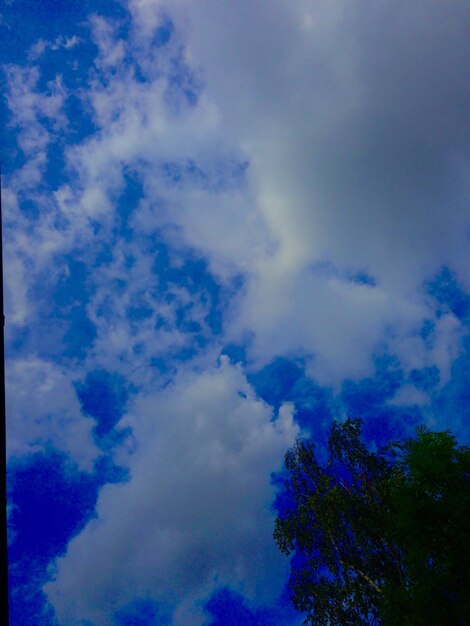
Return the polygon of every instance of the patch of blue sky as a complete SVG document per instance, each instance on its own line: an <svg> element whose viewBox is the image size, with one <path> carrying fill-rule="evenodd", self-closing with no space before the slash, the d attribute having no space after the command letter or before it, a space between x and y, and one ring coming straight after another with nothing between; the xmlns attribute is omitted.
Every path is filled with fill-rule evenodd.
<svg viewBox="0 0 470 626"><path fill-rule="evenodd" d="M321 439L323 431L327 428L336 415L337 409L331 389L317 385L305 372L305 362L301 359L295 360L279 357L260 370L247 375L247 379L262 399L278 411L281 404L285 402L294 402L296 410L295 419L300 426L315 434L316 439Z"/></svg>
<svg viewBox="0 0 470 626"><path fill-rule="evenodd" d="M436 313L438 317L448 312L450 312L463 323L470 323L470 295L466 293L458 282L457 277L449 268L444 266L425 286L426 291L435 301L438 305Z"/></svg>
<svg viewBox="0 0 470 626"><path fill-rule="evenodd" d="M138 325L141 322L152 317L153 313L153 309L151 307L147 306L143 303L142 305L138 306L130 306L127 310L127 316L131 323L134 322Z"/></svg>
<svg viewBox="0 0 470 626"><path fill-rule="evenodd" d="M408 376L408 382L418 389L427 393L432 391L439 385L440 377L440 372L438 366L432 365L434 366L425 367L411 370Z"/></svg>
<svg viewBox="0 0 470 626"><path fill-rule="evenodd" d="M98 130L93 118L93 113L87 102L81 97L79 93L70 92L64 102L64 113L67 119L67 127L66 129L68 145L78 144Z"/></svg>
<svg viewBox="0 0 470 626"><path fill-rule="evenodd" d="M93 433L94 440L98 448L99 448L105 453L111 453L114 448L123 444L132 434L132 430L130 427L122 428L116 427L103 434L98 433L98 428L94 426ZM124 467L112 465L106 468L106 482L126 482L128 478L128 475Z"/></svg>
<svg viewBox="0 0 470 626"><path fill-rule="evenodd" d="M406 377L397 360L389 355L385 355L377 362L376 376L358 381L344 381L340 399L347 414L353 417L361 417L364 421L364 438L368 443L379 446L391 441L413 436L417 426L423 424L437 430L451 429L460 441L468 442L470 438L470 397L469 392L470 368L468 364L470 355L470 342L467 337L463 342L463 350L452 365L450 379L444 386L440 387L440 371L435 365L411 370ZM404 385L411 385L418 390L428 394L428 400L423 406L412 402L397 405L393 403L394 396Z"/></svg>
<svg viewBox="0 0 470 626"><path fill-rule="evenodd" d="M96 475L83 472L63 453L53 449L48 449L42 452L11 460L8 469L8 487L11 512L9 519L10 544L9 548L10 622L22 626L43 624L49 626L55 623L54 615L41 588L49 578L48 566L55 558L64 553L70 539L78 533L93 516L101 481Z"/></svg>
<svg viewBox="0 0 470 626"><path fill-rule="evenodd" d="M348 279L352 282L358 284L366 285L372 287L374 287L378 284L375 278L366 272L362 271L357 272L348 274Z"/></svg>
<svg viewBox="0 0 470 626"><path fill-rule="evenodd" d="M68 320L50 317L40 318L26 328L21 327L13 328L9 334L6 351L7 358L12 357L27 356L35 353L46 359L50 359L57 362L71 357L81 357L83 346L80 342L86 335L87 329L77 326L77 337L67 334L72 331ZM70 340L70 344L66 343Z"/></svg>
<svg viewBox="0 0 470 626"><path fill-rule="evenodd" d="M149 360L149 366L153 369L159 372L164 380L163 386L168 383L170 379L170 375L176 371L174 364L170 363L168 359L160 356L152 356Z"/></svg>
<svg viewBox="0 0 470 626"><path fill-rule="evenodd" d="M75 389L81 406L82 412L95 420L94 435L98 441L105 439L110 443L118 443L125 434L117 432L115 427L125 413L129 395L129 390L125 379L119 374L101 370L96 370L88 373L84 380L75 382Z"/></svg>
<svg viewBox="0 0 470 626"><path fill-rule="evenodd" d="M5 343L5 350L6 360L23 355L29 351L31 343L31 330L27 325L22 326L18 325L9 329L8 339Z"/></svg>
<svg viewBox="0 0 470 626"><path fill-rule="evenodd" d="M164 237L157 233L149 233L147 237L137 237L130 222L130 218L144 196L142 183L134 172L125 171L125 187L116 201L116 215L113 244L122 239L131 242L138 242L142 252L154 255L153 271L158 280L157 297L164 298L167 303L173 303L178 299L173 289L182 287L188 291L194 299L176 309L176 326L178 330L193 335L196 347L206 345L210 336L220 334L222 329L222 321L224 308L235 291L241 288L240 277L228 286L222 287L210 272L206 261L193 250L185 250L183 259L180 251L172 250L164 241ZM133 302L127 311L128 320L135 326L151 315L152 310L141 297L141 302ZM185 175L182 171L187 168L178 164L163 164L163 168L174 181ZM96 261L96 266L112 261L111 246L102 250ZM192 315L196 303L207 311L202 320L195 320ZM126 259L126 264L130 269L136 261L131 252ZM192 177L197 166L193 164L188 166ZM121 290L127 288L124 282L121 286L115 285ZM184 358L185 349L177 358ZM159 324L165 326L166 321L161 319ZM153 291L149 284L149 292ZM218 180L217 185L223 184Z"/></svg>
<svg viewBox="0 0 470 626"><path fill-rule="evenodd" d="M163 14L160 22L156 27L149 41L142 46L138 40L133 40L132 34L129 29L130 23L128 19L122 19L114 23L115 29L115 36L126 42L126 51L124 56L120 61L120 65L131 70L134 79L140 83L146 83L163 76L162 71L154 61L155 57L161 53L163 48L171 48L165 72L165 78L167 87L165 91L165 99L170 108L177 112L196 105L203 86L201 81L198 77L187 65L183 48L177 44L171 47L175 30L174 24L168 15ZM102 84L106 84L111 80L117 68L112 68L108 74L97 73L96 77Z"/></svg>
<svg viewBox="0 0 470 626"><path fill-rule="evenodd" d="M160 603L155 602L151 599L138 599L116 612L114 616L114 626L171 626L173 623L170 611Z"/></svg>
<svg viewBox="0 0 470 626"><path fill-rule="evenodd" d="M41 122L44 128L50 132L51 140L46 149L47 158L40 182L36 189L42 190L49 195L54 191L67 184L73 184L76 180L76 174L67 165L67 148L73 144L81 142L96 130L89 113L83 108L79 115L74 115L79 107L76 97L72 96L65 99L64 107L67 118L67 126L55 133L52 122L46 119Z"/></svg>
<svg viewBox="0 0 470 626"><path fill-rule="evenodd" d="M81 90L85 89L89 83L90 76L98 50L97 45L89 38L89 25L83 21L77 23L70 32L70 36L60 35L54 40L45 41L41 40L32 47L30 53L30 65L37 65L40 69L38 88L43 92L47 92L55 80L60 77L60 83L67 91L67 96L71 97L74 93L78 97L82 95ZM76 120L71 119L72 124Z"/></svg>
<svg viewBox="0 0 470 626"><path fill-rule="evenodd" d="M44 452L32 454L11 461L8 470L8 482L12 511L9 522L12 531L13 541L10 551L12 563L19 561L27 563L45 564L57 555L63 553L70 538L80 530L93 514L99 484L94 476L80 471L64 453L53 449L49 449Z"/></svg>
<svg viewBox="0 0 470 626"><path fill-rule="evenodd" d="M82 306L74 306L70 311L68 317L68 322L61 340L61 355L66 358L78 360L84 360L88 350L92 345L97 335L95 326L88 316L85 310Z"/></svg>
<svg viewBox="0 0 470 626"><path fill-rule="evenodd" d="M66 148L82 141L96 130L91 114L87 107L75 93L69 91L64 98L63 109L65 123L60 122L60 128L56 119L39 115L37 121L48 135L48 140L45 150L47 157L40 179L34 191L42 191L47 194L73 179L66 162ZM16 125L12 117L12 113L8 107L5 98L2 98L2 108L1 112L4 119L10 122L4 127L2 149L5 165L4 170L6 174L24 165L28 157L19 145ZM42 86L38 84L34 91L42 96L50 96L54 88L50 84ZM4 83L4 93L8 93L8 86ZM42 68L48 64L42 64ZM21 198L21 188L19 192ZM43 75L42 71L39 76Z"/></svg>
<svg viewBox="0 0 470 626"><path fill-rule="evenodd" d="M315 440L320 447L326 443L324 435L332 420L342 416L361 417L364 421L364 436L369 445L378 446L394 440L413 435L417 424L433 423L440 427L453 429L458 437L469 438L469 429L464 425L470 423L468 387L469 374L468 367L469 354L466 348L468 340L464 340L462 353L452 366L450 381L440 388L441 373L436 365L413 369L406 375L398 358L386 352L374 356L375 370L371 377L358 380L345 380L339 394L334 396L332 390L317 386L304 372L303 361L278 358L259 371L247 374L249 381L260 397L276 409L285 401L294 402L296 409L295 419L301 427L313 433ZM428 285L428 291L436 304L436 316L441 311L451 312L465 324L467 317L468 296L457 283L453 275L445 268ZM411 386L429 396L425 407L414 403L396 404L392 401L402 387ZM229 345L223 350L234 362L247 363L246 346ZM421 335L432 348L435 322L431 319L424 321ZM336 273L327 263L321 271L329 277Z"/></svg>
<svg viewBox="0 0 470 626"><path fill-rule="evenodd" d="M115 206L116 218L116 222L114 234L115 239L122 238L128 241L132 240L134 236L134 232L129 222L131 216L138 206L140 201L144 198L144 191L142 183L136 173L128 169L123 171L124 179L123 188L117 198ZM132 257L129 257L129 263L132 263Z"/></svg>
<svg viewBox="0 0 470 626"><path fill-rule="evenodd" d="M100 485L123 483L130 481L130 473L128 468L118 465L114 463L110 449L104 451L104 453L97 458L94 463L94 473ZM126 428L126 435L131 431ZM123 428L119 433L125 432Z"/></svg>
<svg viewBox="0 0 470 626"><path fill-rule="evenodd" d="M169 73L167 77L168 83L168 87L165 93L165 101L174 112L179 112L189 107L191 108L197 105L203 86L202 82L193 71L188 68L182 50L179 53L174 55L171 60Z"/></svg>
<svg viewBox="0 0 470 626"><path fill-rule="evenodd" d="M428 350L432 350L435 346L437 338L436 335L436 318L438 319L445 315L451 314L457 318L461 324L461 328L464 336L463 340L465 345L465 336L468 335L470 324L470 296L459 283L456 276L449 268L445 266L423 285L424 290L431 299L431 305L435 306L433 312L435 319L429 318L423 321L419 336L423 339ZM437 386L436 378L440 379L440 372L434 367L432 376L433 384L430 384L430 389ZM458 374L457 370L453 366L453 376ZM462 354L466 354L466 350L464 346ZM459 360L463 366L464 360Z"/></svg>
<svg viewBox="0 0 470 626"><path fill-rule="evenodd" d="M197 345L196 347L193 342L191 345L186 345L182 347L178 347L170 351L165 356L168 361L174 363L187 361L188 362L195 358L198 352ZM174 366L167 371L176 371L176 366ZM160 368L156 368L160 370L161 372Z"/></svg>
<svg viewBox="0 0 470 626"><path fill-rule="evenodd" d="M125 311L126 319L132 334L137 336L142 326L146 324L151 317L155 316L154 329L170 333L176 330L184 340L184 346L179 345L163 356L173 359L187 360L222 331L223 313L237 284L222 287L211 273L206 262L191 251L176 252L155 235L142 238L134 238L133 242L138 244L138 254L148 255L154 259L152 273L147 279L145 291L139 287L133 290L132 278L119 277L107 282L108 295L104 294L96 310L97 316L112 319L115 313L114 298L118 298L127 292L132 293ZM103 248L96 261L96 267L105 266L113 262L113 255L110 248ZM136 262L136 248L131 247L125 259L125 265L131 272ZM162 305L162 313L157 312ZM143 346L135 347L142 350Z"/></svg>
<svg viewBox="0 0 470 626"><path fill-rule="evenodd" d="M424 320L419 333L421 337L424 341L428 347L432 347L435 337L435 326L436 328L435 322L431 319Z"/></svg>
<svg viewBox="0 0 470 626"><path fill-rule="evenodd" d="M22 150L19 149L17 142L17 135L8 128L4 126L2 130L1 164L2 166L2 174L8 174L22 168L26 162L26 157ZM6 103L6 100L4 96L0 96L0 119L7 120L10 118L10 111ZM0 81L0 89L4 95L7 89L4 81Z"/></svg>
<svg viewBox="0 0 470 626"><path fill-rule="evenodd" d="M208 612L214 617L209 626L265 626L277 624L266 611L253 611L248 608L245 603L243 597L226 588L217 591L208 602L205 607Z"/></svg>
<svg viewBox="0 0 470 626"><path fill-rule="evenodd" d="M125 66L132 68L134 79L140 83L149 83L155 76L155 65L148 61L155 53L158 54L161 50L171 42L175 29L173 22L168 15L163 15L161 21L155 29L150 40L144 49L138 46L134 47L128 47L126 56L123 62ZM172 67L172 79L170 79L170 85L175 84L174 75L182 72L182 68L187 79L188 70L180 56L177 64ZM118 36L125 37L125 33L117 31Z"/></svg>
<svg viewBox="0 0 470 626"><path fill-rule="evenodd" d="M249 165L249 161L237 159L229 156L222 158L208 170L204 170L198 163L191 159L187 159L183 162L166 162L162 164L161 169L166 183L177 185L189 185L204 188L211 192L216 193L233 190L240 189L246 184L246 176Z"/></svg>
<svg viewBox="0 0 470 626"><path fill-rule="evenodd" d="M22 213L22 215L32 222L38 219L40 215L40 208L37 202L28 197L25 198L19 198L19 207Z"/></svg>
<svg viewBox="0 0 470 626"><path fill-rule="evenodd" d="M160 48L168 44L174 33L175 29L174 24L170 17L166 15L163 18L161 22L154 32L151 43L151 48Z"/></svg>
<svg viewBox="0 0 470 626"><path fill-rule="evenodd" d="M76 35L77 31L85 29L88 16L93 13L97 13L121 20L127 18L127 11L121 2L117 0L100 0L99 4L92 0L45 0L22 0L2 4L2 18L0 22L0 29L2 41L2 58L4 63L27 63L30 49L40 39L51 42L55 41L57 37L70 37Z"/></svg>
<svg viewBox="0 0 470 626"><path fill-rule="evenodd" d="M60 130L60 145L53 144L48 147L49 161L44 182L51 178L52 188L56 187L59 180L63 183L67 180L67 172L62 168L64 141L69 145L80 142L97 130L93 120L92 111L84 96L91 77L97 75L93 67L98 48L90 37L90 25L87 19L91 13L113 17L121 27L121 31L128 22L128 14L122 3L112 0L104 0L97 6L94 2L73 0L66 3L49 0L40 3L27 0L4 5L0 27L2 38L2 59L6 64L13 63L19 67L40 67L36 89L42 94L48 94L60 87L65 95L63 109L68 123ZM3 140L3 153L8 156L5 172L20 166L22 156L16 145L14 132L7 131ZM1 105L2 119L9 119L10 113L3 95ZM40 119L41 123L49 130L56 120ZM2 94L6 93L5 77L2 71ZM46 13L49 19L44 19Z"/></svg>
<svg viewBox="0 0 470 626"><path fill-rule="evenodd" d="M94 259L90 263L90 264L94 270L104 265L112 263L113 259L113 247L110 241L101 239L96 237L93 248ZM94 235L97 235L102 228L98 223L91 222ZM119 240L116 236L113 243L115 243Z"/></svg>
<svg viewBox="0 0 470 626"><path fill-rule="evenodd" d="M365 285L371 287L375 287L377 283L376 279L365 270L353 270L350 268L342 268L338 266L330 260L323 260L313 263L310 267L311 271L317 276L327 279L332 279L334 278L361 285Z"/></svg>
<svg viewBox="0 0 470 626"><path fill-rule="evenodd" d="M334 397L329 392L325 397L329 400L319 410L326 416L328 428L333 418L342 416L359 417L363 419L363 437L366 443L373 448L382 446L391 441L413 436L418 425L425 424L436 430L450 429L462 444L470 442L470 394L469 390L470 370L470 339L466 336L462 342L462 351L452 365L450 380L440 388L440 372L438 366L430 366L412 370L406 375L397 356L385 353L375 356L375 375L357 381L349 380L344 381L340 393ZM290 362L283 359L278 359L259 372L249 375L250 381L260 396L275 407L282 401L292 400L298 408L302 406L300 390L304 387L309 391L314 386L310 379L303 380L301 362ZM396 404L392 401L401 388L410 385L428 395L428 401L424 406L414 403ZM284 472L272 474L272 483L278 487L273 509L281 512L290 506L289 494L282 489ZM440 291L440 306L454 306L454 310L464 311L462 294L458 292L458 308L455 307L455 288L448 289L448 274L445 278L445 299ZM315 429L313 438L320 458L324 457L326 442L324 432ZM296 419L306 429L319 418L306 406L305 419L301 420L301 412L297 410ZM330 390L320 389L320 396Z"/></svg>
<svg viewBox="0 0 470 626"><path fill-rule="evenodd" d="M57 308L68 307L78 302L85 303L88 301L94 290L90 280L90 271L87 265L80 257L78 250L74 256L62 257L62 261L64 269L54 287L53 291L50 295L54 303Z"/></svg>
<svg viewBox="0 0 470 626"><path fill-rule="evenodd" d="M153 266L154 271L158 278L158 290L166 299L168 303L176 300L176 295L173 290L174 287L184 287L193 298L197 296L199 301L204 307L205 314L202 320L207 326L211 334L220 334L222 329L223 301L228 295L210 272L207 262L189 251L183 259L175 257L170 248L163 243L156 243L155 248L157 252ZM179 306L176 312L177 316L177 327L192 332L200 333L200 327L189 329L188 325L195 321L188 314L194 306L194 300L184 305Z"/></svg>
<svg viewBox="0 0 470 626"><path fill-rule="evenodd" d="M57 259L64 270L57 279L45 272L40 276L35 284L31 294L40 312L40 319L30 334L30 349L39 350L43 355L57 359L66 358L83 359L96 336L96 328L89 318L86 311L86 306L95 290L89 280L89 270L77 251L76 258L72 257Z"/></svg>
<svg viewBox="0 0 470 626"><path fill-rule="evenodd" d="M228 356L228 357L233 364L241 363L244 367L247 363L248 358L247 355L247 347L249 343L247 339L246 345L231 343L228 344L222 349L221 354Z"/></svg>
<svg viewBox="0 0 470 626"><path fill-rule="evenodd" d="M403 406L397 406L384 403L376 408L374 412L363 416L363 438L367 445L373 448L379 448L393 441L401 440L415 435L417 427L426 423L426 417L421 407L415 404Z"/></svg>
<svg viewBox="0 0 470 626"><path fill-rule="evenodd" d="M343 382L341 393L342 400L350 417L360 417L372 413L382 404L386 401L391 399L403 384L405 379L403 371L397 358L387 354L383 354L374 358L375 366L375 371L374 376L357 381L347 380Z"/></svg>
<svg viewBox="0 0 470 626"><path fill-rule="evenodd" d="M26 157L22 150L19 149L17 138L17 133L11 121L11 112L9 107L7 98L8 90L7 78L4 70L0 65L0 119L4 121L2 125L2 133L1 158L2 174L7 174L23 167L26 161ZM0 21L0 35L3 30L1 20Z"/></svg>
<svg viewBox="0 0 470 626"><path fill-rule="evenodd" d="M319 386L305 373L305 363L301 360L291 360L284 358L278 358L259 371L248 374L247 378L259 396L277 410L283 402L293 402L296 408L295 419L302 429L312 437L319 448L325 447L329 429L333 419L341 419L346 415L353 417L361 417L364 421L364 435L367 441L374 445L380 445L391 439L395 439L412 434L415 426L426 419L418 406L397 406L389 403L400 389L408 382L417 381L421 387L435 384L435 371L431 368L427 371L419 372L415 370L408 381L397 358L386 353L375 357L375 371L373 376L356 381L345 380L339 394L335 394L331 388Z"/></svg>
<svg viewBox="0 0 470 626"><path fill-rule="evenodd" d="M291 626L295 624L300 624L299 613L293 610L286 591L274 605L257 608L251 608L245 598L240 594L227 587L221 587L215 591L205 606L205 610L212 616L208 626Z"/></svg>
<svg viewBox="0 0 470 626"><path fill-rule="evenodd" d="M414 435L415 427L425 422L425 415L417 404L396 405L391 402L398 391L405 385L407 381L399 360L392 355L385 353L375 357L375 375L358 381L347 380L343 383L339 399L344 413L350 417L360 417L363 421L363 433L364 439L368 444L379 447L390 441Z"/></svg>
<svg viewBox="0 0 470 626"><path fill-rule="evenodd" d="M291 510L295 507L295 499L291 491L286 486L286 482L288 479L288 473L284 467L282 469L271 474L271 483L275 489L275 496L271 504L271 508L275 515ZM327 458L325 452L315 443L316 450L320 452L325 459ZM323 450L326 450L325 445Z"/></svg>
<svg viewBox="0 0 470 626"><path fill-rule="evenodd" d="M441 388L437 388L433 395L433 399L431 408L434 422L438 424L440 429L449 429L455 434L460 443L470 446L470 335L463 340L463 349L459 356L452 365L450 380Z"/></svg>

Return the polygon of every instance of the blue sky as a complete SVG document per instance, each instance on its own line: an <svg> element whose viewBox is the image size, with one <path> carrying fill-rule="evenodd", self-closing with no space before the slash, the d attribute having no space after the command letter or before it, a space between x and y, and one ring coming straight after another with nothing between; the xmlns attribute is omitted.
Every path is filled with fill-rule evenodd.
<svg viewBox="0 0 470 626"><path fill-rule="evenodd" d="M312 437L321 450L332 419L362 416L366 438L371 447L412 434L417 424L453 431L461 442L470 442L470 324L469 116L470 8L455 0L431 4L421 0L398 7L396 2L300 0L270 2L190 0L9 0L1 6L2 145L7 369L8 472L12 626L204 626L288 626L302 621L290 608L286 590L289 563L273 544L272 531L276 508L276 473L281 471L284 453L299 436Z"/></svg>

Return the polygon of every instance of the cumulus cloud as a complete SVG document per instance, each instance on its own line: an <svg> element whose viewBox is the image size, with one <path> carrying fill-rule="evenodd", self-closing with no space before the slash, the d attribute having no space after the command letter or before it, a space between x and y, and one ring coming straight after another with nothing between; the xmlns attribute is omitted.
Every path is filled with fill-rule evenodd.
<svg viewBox="0 0 470 626"><path fill-rule="evenodd" d="M200 372L181 372L174 383L162 391L141 396L129 412L128 423L133 429L138 448L128 460L131 478L129 483L102 488L97 506L97 517L69 545L67 553L57 564L56 579L45 587L62 623L73 625L87 619L100 624L112 624L112 613L137 597L150 597L176 607L175 623L192 625L204 623L201 604L217 586L229 585L258 603L272 600L281 591L285 573L283 558L276 552L271 535L272 523L270 473L279 468L283 453L294 441L299 432L293 421L293 407L285 404L274 419L270 407L256 397L239 366L232 366L226 357L222 357L220 364Z"/></svg>
<svg viewBox="0 0 470 626"><path fill-rule="evenodd" d="M462 68L470 53L467 34L470 12L457 1L430 7L422 1L399 9L392 3L272 2L268 16L263 6L245 2L199 3L136 0L130 3L136 22L150 24L166 11L184 33L187 59L203 76L206 98L211 100L250 164L249 180L254 198L274 245L263 248L270 251L249 264L255 278L247 291L245 307L253 312L245 326L262 337L266 320L256 312L270 310L279 321L276 331L288 348L297 349L298 302L310 287L302 278L310 264L325 259L352 271L368 271L378 283L377 295L358 287L343 286L344 300L324 317L322 304L331 288L318 281L310 296L311 322L317 336L342 327L346 335L364 336L379 325L386 329L394 320L385 309L401 309L410 323L403 333L413 335L423 318L416 294L422 282L446 263L453 267L463 279L468 262L468 218L464 172L469 158L467 101L469 87ZM337 348L326 349L318 340L305 337L303 343L341 377L353 372L336 367L342 356ZM373 330L369 340L356 347L359 365L385 333ZM193 205L198 217L187 216L188 224L201 218L200 227L213 228L213 223ZM378 299L387 302L382 318L375 323ZM208 256L217 248L207 239L203 247ZM361 300L361 316L357 316L354 302ZM273 285L268 295L265 285ZM356 375L364 371L360 364Z"/></svg>
<svg viewBox="0 0 470 626"><path fill-rule="evenodd" d="M43 450L49 446L66 452L81 468L89 471L99 452L92 440L91 434L93 423L90 419L83 418L73 385L73 374L70 370L40 358L30 356L9 361L7 372L7 408L8 456L13 457Z"/></svg>
<svg viewBox="0 0 470 626"><path fill-rule="evenodd" d="M327 379L364 375L371 366L371 352L390 342L389 327L399 324L397 341L403 353L414 354L417 330L428 313L421 285L443 265L453 268L464 285L469 258L465 176L469 156L467 102L469 84L461 69L470 52L466 30L470 12L457 1L431 7L423 20L423 1L397 10L391 2L379 3L273 2L268 16L261 6L246 2L199 3L134 0L129 4L133 19L129 40L122 37L118 22L92 15L89 22L99 51L87 91L80 95L92 112L98 132L65 152L68 165L78 176L75 186L63 185L56 191L48 218L42 220L43 250L65 250L89 237L98 221L103 240L114 228L116 199L124 184L124 167L141 179L145 195L130 222L136 231L163 233L168 243L194 248L207 259L220 281L244 273L246 285L234 307L229 337L240 340L248 333L255 335L253 358L264 360L300 349L316 358L315 373ZM35 93L38 72L13 71L10 80L18 120L29 127L23 147L48 141L47 134L33 141L40 129L37 110L45 117L58 115L62 96L57 89L46 98ZM311 266L326 260L340 270L334 281L311 277ZM165 23L173 25L166 46L152 45L156 30ZM343 276L366 271L375 281L368 288ZM54 233L53 219L66 225Z"/></svg>
<svg viewBox="0 0 470 626"><path fill-rule="evenodd" d="M273 3L269 16L249 2L189 5L182 0L170 5L154 0L130 2L134 21L130 40L122 39L118 23L94 15L89 22L99 51L86 99L100 132L67 152L68 165L79 174L79 186L62 186L56 193L57 212L68 222L69 242L79 233L85 237L93 221L110 230L115 222L114 208L126 166L143 182L144 196L130 223L137 232L165 232L166 242L197 248L222 281L241 272L247 279L229 335L235 340L254 333L253 360L263 360L300 350L316 357L312 371L325 381L366 374L372 365L371 354L382 345L398 343L403 353L414 354L417 331L428 313L424 297L418 293L422 283L446 263L463 277L468 257L464 172L470 151L463 130L469 124L463 105L469 88L460 68L469 51L464 31L470 15L457 2L434 8L421 20L422 3L395 12L389 21L390 2L378 6L325 3ZM322 260L334 264L340 272L332 281L313 276L310 268ZM166 46L152 46L152 35L170 19L174 26ZM367 271L375 283L367 287L344 276ZM389 328L399 326L396 339L390 341ZM173 85L177 77L180 84L177 98ZM377 36L386 21L387 29Z"/></svg>

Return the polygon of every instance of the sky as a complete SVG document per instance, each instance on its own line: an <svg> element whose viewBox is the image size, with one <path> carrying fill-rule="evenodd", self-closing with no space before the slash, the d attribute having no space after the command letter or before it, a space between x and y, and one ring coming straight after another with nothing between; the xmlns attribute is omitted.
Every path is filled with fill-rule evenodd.
<svg viewBox="0 0 470 626"><path fill-rule="evenodd" d="M413 434L417 425L452 430L461 443L470 443L470 212L467 207L470 188L470 5L464 1L282 0L4 0L0 10L2 179L6 333L8 493L11 626L296 626L303 618L290 607L287 587L289 564L272 539L284 453L300 436L312 439L321 451L333 419L364 418L364 438L372 448Z"/></svg>

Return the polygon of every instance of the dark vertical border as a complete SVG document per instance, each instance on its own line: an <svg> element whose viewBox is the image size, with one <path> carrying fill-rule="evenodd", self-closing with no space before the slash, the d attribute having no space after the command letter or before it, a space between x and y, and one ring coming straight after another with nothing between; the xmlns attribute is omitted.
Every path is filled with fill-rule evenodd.
<svg viewBox="0 0 470 626"><path fill-rule="evenodd" d="M8 569L7 512L6 462L6 414L5 391L5 363L4 330L5 323L4 310L3 283L3 241L2 186L2 173L0 168L0 279L1 283L0 288L0 324L1 328L0 337L0 455L1 481L0 506L0 540L1 544L0 553L0 566L3 580L2 585L2 603L0 617L1 621L5 626L9 625Z"/></svg>

